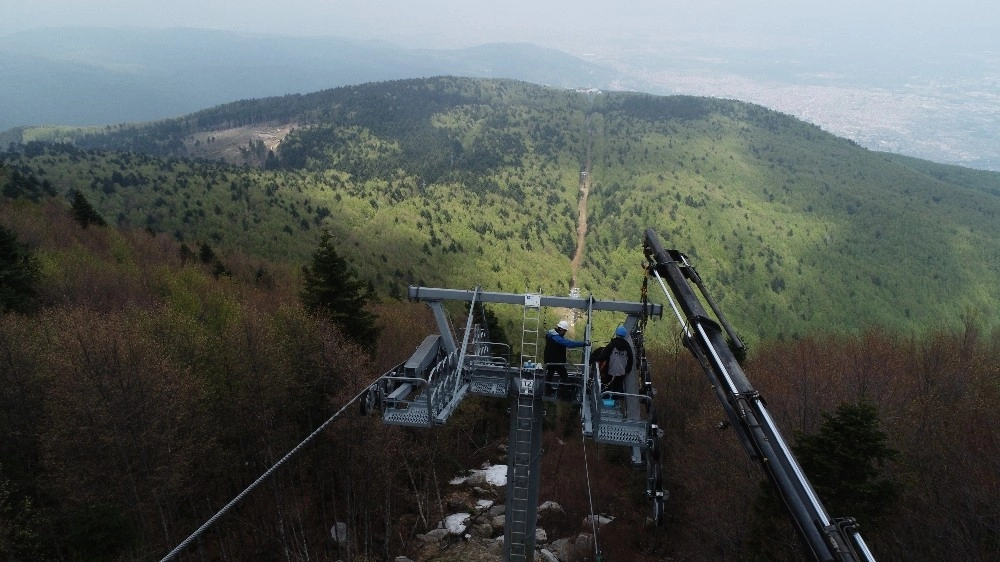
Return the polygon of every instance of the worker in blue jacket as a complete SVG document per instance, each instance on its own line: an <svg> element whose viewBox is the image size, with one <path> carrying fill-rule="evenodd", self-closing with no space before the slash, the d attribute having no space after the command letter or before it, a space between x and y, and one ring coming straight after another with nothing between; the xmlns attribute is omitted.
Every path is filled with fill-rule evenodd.
<svg viewBox="0 0 1000 562"><path fill-rule="evenodd" d="M565 337L570 324L565 320L560 320L555 327L546 332L544 352L544 358L547 368L546 382L552 382L556 380L560 383L566 382L567 376L567 349L587 346L589 342L572 340Z"/></svg>

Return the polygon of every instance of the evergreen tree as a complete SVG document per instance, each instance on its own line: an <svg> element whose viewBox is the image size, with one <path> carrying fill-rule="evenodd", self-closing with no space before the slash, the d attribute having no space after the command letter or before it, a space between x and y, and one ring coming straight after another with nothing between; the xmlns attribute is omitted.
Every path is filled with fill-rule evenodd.
<svg viewBox="0 0 1000 562"><path fill-rule="evenodd" d="M232 272L220 261L216 260L213 267L213 276L217 279L222 276L232 277Z"/></svg>
<svg viewBox="0 0 1000 562"><path fill-rule="evenodd" d="M502 325L493 310L487 307L481 303L477 303L475 308L478 320L482 319L489 334L488 341L495 343L504 344L513 350L513 347Z"/></svg>
<svg viewBox="0 0 1000 562"><path fill-rule="evenodd" d="M73 217L83 228L87 228L91 224L102 227L107 225L106 221L96 210L80 191L74 189L71 193L73 198L72 209Z"/></svg>
<svg viewBox="0 0 1000 562"><path fill-rule="evenodd" d="M0 309L5 311L30 312L36 307L36 291L35 287L40 277L39 267L34 257L27 248L18 241L15 233L7 228L0 225Z"/></svg>
<svg viewBox="0 0 1000 562"><path fill-rule="evenodd" d="M209 264L215 261L216 257L214 251L208 243L203 243L200 247L199 253L199 257L203 264Z"/></svg>
<svg viewBox="0 0 1000 562"><path fill-rule="evenodd" d="M367 309L367 305L373 300L374 295L365 283L358 279L356 273L346 260L337 253L328 230L324 230L317 250L313 253L311 265L302 266L304 286L301 295L301 300L306 309L312 312L326 316L343 331L347 338L370 350L374 350L380 331L376 316Z"/></svg>
<svg viewBox="0 0 1000 562"><path fill-rule="evenodd" d="M272 150L269 150L266 158L264 162L264 169L271 170L276 170L280 168L280 162Z"/></svg>
<svg viewBox="0 0 1000 562"><path fill-rule="evenodd" d="M853 517L859 522L862 532L874 529L880 516L887 512L901 491L901 485L887 474L887 464L899 454L886 444L886 436L878 429L879 417L872 404L842 404L833 415L823 413L824 421L816 434L796 433L797 444L793 448L795 456L831 517ZM762 482L753 509L750 526L748 559L764 561L800 560L803 546L798 540L792 540L791 523L785 507L771 482Z"/></svg>
<svg viewBox="0 0 1000 562"><path fill-rule="evenodd" d="M45 180L39 181L32 173L24 174L16 170L4 169L0 169L0 190L4 196L14 199L21 198L37 201L46 196L54 196L56 191L49 180Z"/></svg>
<svg viewBox="0 0 1000 562"><path fill-rule="evenodd" d="M862 402L857 404L842 404L833 415L823 414L824 420L819 431L810 435L797 433L796 455L813 485L833 516L853 516L865 527L872 527L888 509L901 492L901 485L886 473L887 464L898 456L898 452L886 444L886 435L878 429L879 417L874 405Z"/></svg>
<svg viewBox="0 0 1000 562"><path fill-rule="evenodd" d="M185 243L181 243L179 253L182 265L186 265L189 261L193 261L196 257L194 251Z"/></svg>

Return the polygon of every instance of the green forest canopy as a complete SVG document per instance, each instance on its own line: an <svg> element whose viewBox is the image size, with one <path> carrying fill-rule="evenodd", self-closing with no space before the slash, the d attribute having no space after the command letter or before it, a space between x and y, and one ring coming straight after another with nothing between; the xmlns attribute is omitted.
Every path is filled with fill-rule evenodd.
<svg viewBox="0 0 1000 562"><path fill-rule="evenodd" d="M520 82L439 77L360 85L307 94L236 102L164 122L58 134L73 144L26 144L4 155L14 169L32 173L64 194L78 188L102 215L117 224L139 226L187 241L305 263L325 227L343 253L383 297L401 298L410 284L565 294L569 290L581 172L589 165L590 187L585 255L576 279L582 291L603 298L637 300L641 276L639 245L644 228L654 227L666 244L690 255L729 317L748 340L803 337L815 331L856 332L880 324L903 333L921 333L977 316L992 326L1000 308L1000 238L997 234L998 173L965 173L954 167L869 151L794 118L747 103L706 98L560 90ZM293 130L256 166L195 159L194 133L287 123ZM261 156L258 143L243 151Z"/></svg>

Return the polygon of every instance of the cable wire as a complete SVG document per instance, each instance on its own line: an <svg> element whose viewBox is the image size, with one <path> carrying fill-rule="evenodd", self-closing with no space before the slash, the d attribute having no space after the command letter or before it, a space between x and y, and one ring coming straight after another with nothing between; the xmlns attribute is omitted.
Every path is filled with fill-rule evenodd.
<svg viewBox="0 0 1000 562"><path fill-rule="evenodd" d="M368 391L371 385L367 385L365 389L347 403L288 453L227 504L170 552L162 558L160 562L165 562L172 559L203 533L207 529L265 480L320 433L349 407Z"/></svg>
<svg viewBox="0 0 1000 562"><path fill-rule="evenodd" d="M600 562L601 558L598 542L597 525L596 517L594 511L589 470L589 463L587 455L586 442L586 436L581 432L585 465L585 470L587 482L587 489L591 523L592 527L594 547L595 557L595 561Z"/></svg>

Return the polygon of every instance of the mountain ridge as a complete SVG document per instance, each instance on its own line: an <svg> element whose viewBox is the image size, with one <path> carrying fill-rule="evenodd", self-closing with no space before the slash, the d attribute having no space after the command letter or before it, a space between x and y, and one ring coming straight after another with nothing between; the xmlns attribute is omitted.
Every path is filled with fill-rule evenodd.
<svg viewBox="0 0 1000 562"><path fill-rule="evenodd" d="M307 94L230 103L173 120L71 135L76 148L46 148L25 162L12 156L13 165L52 160L52 183L83 190L108 217L195 240L234 245L247 251L302 260L320 228L329 228L375 286L389 296L402 296L406 284L482 285L491 290L565 293L575 249L581 171L591 150L588 231L577 286L605 297L634 299L642 272L636 265L642 230L654 226L667 243L691 255L736 325L753 326L752 339L803 337L813 330L856 331L873 324L918 331L958 325L973 311L997 310L998 242L994 220L1000 209L996 173L962 173L954 168L872 152L792 117L747 103L707 98L561 90L518 81L441 77L355 85ZM242 154L249 169L174 160L211 144L212 133L250 125L290 126L277 150L247 145ZM71 165L73 150L88 150Z"/></svg>
<svg viewBox="0 0 1000 562"><path fill-rule="evenodd" d="M20 126L47 125L91 126L171 118L235 100L308 92L359 83L449 74L476 77L515 78L561 86L608 86L614 75L611 71L556 50L525 43L499 43L452 50L406 49L384 42L328 37L291 37L184 28L156 30L148 29L61 28L13 34L0 38L0 71L6 78L0 85L0 104L6 108L0 118L0 131Z"/></svg>
<svg viewBox="0 0 1000 562"><path fill-rule="evenodd" d="M878 51L839 43L776 48L735 44L727 40L694 43L662 36L651 46L579 43L560 51L529 44L500 44L501 53L489 45L453 50L402 48L385 41L327 36L308 37L189 28L156 29L68 27L17 33L0 38L0 70L7 80L0 82L0 132L14 126L101 126L174 117L232 100L305 92L371 81L451 75L518 79L563 87L582 86L665 95L678 94L738 99L789 113L873 149L988 170L1000 170L998 140L989 124L995 122L998 60L984 44L980 51L944 52L938 43L913 50L914 45ZM30 65L17 64L27 53L35 56Z"/></svg>

